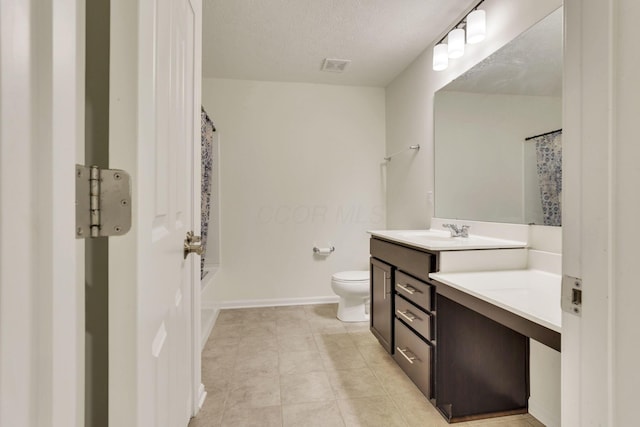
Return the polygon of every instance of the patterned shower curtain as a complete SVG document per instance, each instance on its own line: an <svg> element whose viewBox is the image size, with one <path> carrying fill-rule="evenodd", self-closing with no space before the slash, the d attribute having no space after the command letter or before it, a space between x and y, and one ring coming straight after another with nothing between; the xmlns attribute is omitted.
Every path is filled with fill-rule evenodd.
<svg viewBox="0 0 640 427"><path fill-rule="evenodd" d="M207 243L208 227L210 218L211 192L212 180L211 182L213 158L213 134L215 131L215 126L203 108L201 110L201 191L202 195L201 200L201 227L202 247L205 249L201 257L201 279L204 275L204 267Z"/></svg>
<svg viewBox="0 0 640 427"><path fill-rule="evenodd" d="M560 131L533 138L536 144L537 162L537 170L544 221L544 225L557 226L561 225L562 172L562 133Z"/></svg>

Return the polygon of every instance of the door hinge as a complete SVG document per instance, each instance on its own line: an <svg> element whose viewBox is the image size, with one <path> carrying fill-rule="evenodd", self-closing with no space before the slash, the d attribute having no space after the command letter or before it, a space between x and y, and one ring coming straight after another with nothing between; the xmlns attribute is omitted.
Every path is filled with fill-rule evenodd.
<svg viewBox="0 0 640 427"><path fill-rule="evenodd" d="M124 235L131 229L131 188L130 175L125 171L114 169L101 169L95 166L76 165L76 238L92 238Z"/></svg>
<svg viewBox="0 0 640 427"><path fill-rule="evenodd" d="M561 307L563 311L576 315L581 318L582 302L582 279L563 274L561 286Z"/></svg>

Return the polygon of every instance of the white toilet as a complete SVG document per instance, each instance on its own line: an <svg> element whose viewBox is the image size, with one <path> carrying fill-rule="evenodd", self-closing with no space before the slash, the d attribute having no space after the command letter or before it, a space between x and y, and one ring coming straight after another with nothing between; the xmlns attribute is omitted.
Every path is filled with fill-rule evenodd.
<svg viewBox="0 0 640 427"><path fill-rule="evenodd" d="M369 310L368 306L370 298L370 292L369 271L346 271L336 273L332 275L332 289L340 298L337 315L338 319L344 322L360 322L369 320Z"/></svg>

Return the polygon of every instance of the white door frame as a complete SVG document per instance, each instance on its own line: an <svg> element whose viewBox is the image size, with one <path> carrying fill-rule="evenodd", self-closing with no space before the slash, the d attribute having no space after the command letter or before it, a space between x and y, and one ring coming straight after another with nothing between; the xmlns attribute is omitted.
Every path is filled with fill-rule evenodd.
<svg viewBox="0 0 640 427"><path fill-rule="evenodd" d="M84 111L84 0L53 0L38 2L15 0L0 2L0 349L0 426L84 426L84 309L83 242L75 240L75 164L83 155Z"/></svg>
<svg viewBox="0 0 640 427"><path fill-rule="evenodd" d="M610 321L612 281L611 272L612 206L611 151L614 143L610 111L612 99L611 0L565 0L565 26L563 168L564 183L563 218L563 274L582 278L583 295L581 318L569 313L563 313L562 372L562 426L612 425L611 343L612 325Z"/></svg>
<svg viewBox="0 0 640 427"><path fill-rule="evenodd" d="M581 140L582 126L581 108L582 100L582 37L581 30L582 22L580 1L567 0L564 4L563 113L563 178L562 235L563 245L562 266L563 274L582 278L581 239L582 227L581 198L582 174L581 154L582 150ZM563 313L562 319L561 384L561 424L567 426L581 426L581 369L580 365L581 343L581 319L569 313Z"/></svg>
<svg viewBox="0 0 640 427"><path fill-rule="evenodd" d="M640 18L640 4L635 0L565 0L564 122L563 151L564 204L563 209L563 273L582 278L582 318L565 313L563 319L562 366L562 426L625 426L637 424L637 389L640 379L637 364L640 354L637 326L640 319L637 308L640 291L637 268L639 249L640 229L637 225L640 209L638 193L640 146L637 135L637 125L640 109L637 96L640 85L637 76L640 60L635 43L640 34L636 21Z"/></svg>

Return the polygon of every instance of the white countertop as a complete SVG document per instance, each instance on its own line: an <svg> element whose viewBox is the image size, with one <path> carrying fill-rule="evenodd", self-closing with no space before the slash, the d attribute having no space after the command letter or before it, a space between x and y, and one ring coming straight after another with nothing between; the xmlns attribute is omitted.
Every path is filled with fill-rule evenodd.
<svg viewBox="0 0 640 427"><path fill-rule="evenodd" d="M561 332L562 313L560 304L561 294L561 276L543 271L530 269L516 270L487 271L477 272L431 273L428 277L464 292L557 332Z"/></svg>
<svg viewBox="0 0 640 427"><path fill-rule="evenodd" d="M431 230L376 230L367 232L374 236L424 249L438 251L454 251L480 249L521 248L526 247L526 242L473 235L472 233L468 238L458 237L450 237L449 231Z"/></svg>

